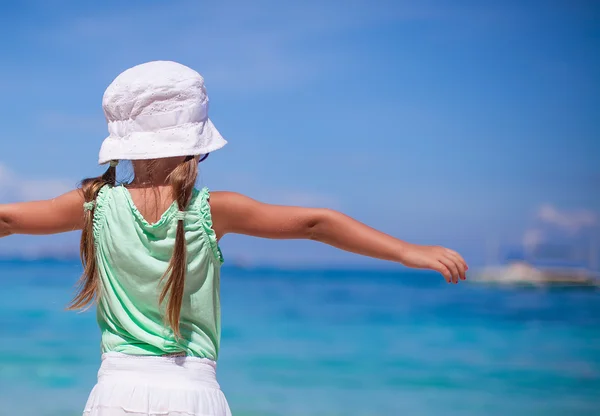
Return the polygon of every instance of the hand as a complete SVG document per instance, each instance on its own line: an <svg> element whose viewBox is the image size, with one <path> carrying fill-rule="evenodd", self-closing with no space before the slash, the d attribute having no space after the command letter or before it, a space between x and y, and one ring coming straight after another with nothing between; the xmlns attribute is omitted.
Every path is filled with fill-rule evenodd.
<svg viewBox="0 0 600 416"><path fill-rule="evenodd" d="M437 271L442 274L448 283L458 283L458 280L466 280L466 271L469 268L463 258L455 251L439 246L423 246L410 244L403 252L401 256L401 263L408 267L422 269L428 269Z"/></svg>

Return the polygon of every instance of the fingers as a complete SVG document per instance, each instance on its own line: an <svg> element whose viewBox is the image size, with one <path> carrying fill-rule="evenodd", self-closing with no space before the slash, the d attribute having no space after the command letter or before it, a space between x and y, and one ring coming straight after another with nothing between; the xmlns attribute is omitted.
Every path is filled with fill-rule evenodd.
<svg viewBox="0 0 600 416"><path fill-rule="evenodd" d="M466 270L468 267L462 260L461 262L460 256L454 255L451 253L446 256L446 258L453 262L456 266L458 268L459 276L461 280L466 280Z"/></svg>
<svg viewBox="0 0 600 416"><path fill-rule="evenodd" d="M459 280L466 280L466 271L468 270L468 266L462 256L455 251L442 247L438 246L433 248L432 257L433 263L430 268L437 271L442 274L448 283L458 283Z"/></svg>
<svg viewBox="0 0 600 416"><path fill-rule="evenodd" d="M463 258L460 254L455 251L450 249L444 248L444 256L452 261L457 267L459 271L459 276L461 280L466 280L466 271L468 270L468 266Z"/></svg>
<svg viewBox="0 0 600 416"><path fill-rule="evenodd" d="M441 273L447 282L450 283L452 282L452 275L449 269L443 263L438 261L431 268Z"/></svg>
<svg viewBox="0 0 600 416"><path fill-rule="evenodd" d="M460 254L453 250L445 248L446 254L455 259L463 265L465 270L468 270L468 266L466 262Z"/></svg>
<svg viewBox="0 0 600 416"><path fill-rule="evenodd" d="M448 270L449 270L451 274L451 278L450 282L454 283L458 283L459 278L461 278L461 273L458 266L453 259L452 259L448 257L441 257L437 260L445 265Z"/></svg>

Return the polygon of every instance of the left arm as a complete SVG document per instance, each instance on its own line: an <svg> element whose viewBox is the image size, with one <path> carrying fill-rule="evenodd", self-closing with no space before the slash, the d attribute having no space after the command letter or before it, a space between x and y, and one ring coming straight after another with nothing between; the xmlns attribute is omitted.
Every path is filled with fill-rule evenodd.
<svg viewBox="0 0 600 416"><path fill-rule="evenodd" d="M465 280L467 266L463 258L453 250L436 246L421 246L402 241L368 226L334 210L271 205L261 203L239 194L228 192L213 192L210 201L213 220L213 227L219 239L225 234L232 233L275 239L308 239L321 242L343 250L375 258L398 262L408 267L435 270L441 273L448 282L456 283L460 280Z"/></svg>
<svg viewBox="0 0 600 416"><path fill-rule="evenodd" d="M83 195L80 190L75 190L49 200L9 204L0 204L0 237L5 237L14 234L27 234L38 235L53 234L83 229L84 224Z"/></svg>

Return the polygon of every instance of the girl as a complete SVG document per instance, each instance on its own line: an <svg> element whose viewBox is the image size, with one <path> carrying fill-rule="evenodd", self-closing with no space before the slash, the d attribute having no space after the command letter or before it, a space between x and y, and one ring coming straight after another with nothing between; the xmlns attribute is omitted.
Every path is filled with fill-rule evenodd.
<svg viewBox="0 0 600 416"><path fill-rule="evenodd" d="M199 162L226 143L207 116L208 102L203 79L198 73L178 63L159 61L136 66L119 75L107 89L102 100L110 134L101 146L99 163L110 165L101 177L84 180L81 188L47 201L0 205L0 237L16 234L50 234L82 229L80 249L84 270L79 289L69 308L80 309L96 304L101 337L102 361L97 381L83 413L90 416L161 415L180 416L231 415L215 376L221 331L219 292L220 267L223 261L218 241L229 232L275 239L312 239L355 253L400 263L408 267L437 270L452 284L465 279L466 264L460 255L447 248L409 244L377 231L335 211L328 210L266 205L239 194L195 189ZM125 159L132 162L135 179L124 185L116 185L116 165Z"/></svg>

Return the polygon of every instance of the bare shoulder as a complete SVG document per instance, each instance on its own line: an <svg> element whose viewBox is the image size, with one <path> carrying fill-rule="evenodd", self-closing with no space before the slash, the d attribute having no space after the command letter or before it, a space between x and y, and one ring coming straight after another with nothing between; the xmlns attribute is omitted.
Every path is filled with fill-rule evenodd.
<svg viewBox="0 0 600 416"><path fill-rule="evenodd" d="M211 207L217 205L225 204L229 202L235 202L235 200L240 198L244 198L243 195L235 192L227 191L210 191L210 201Z"/></svg>
<svg viewBox="0 0 600 416"><path fill-rule="evenodd" d="M239 193L227 191L216 191L210 193L210 203L213 214L226 213L233 213L256 206L261 203L251 198Z"/></svg>
<svg viewBox="0 0 600 416"><path fill-rule="evenodd" d="M35 211L42 211L46 210L51 211L57 211L60 213L69 213L82 210L82 205L84 201L84 197L81 189L76 189L51 199L34 201L18 204L14 204L15 207L19 207L21 209Z"/></svg>
<svg viewBox="0 0 600 416"><path fill-rule="evenodd" d="M215 191L210 193L210 205L213 223L213 227L218 239L230 232L235 225L236 219L242 217L244 213L249 211L249 206L255 201L239 193L227 191Z"/></svg>
<svg viewBox="0 0 600 416"><path fill-rule="evenodd" d="M267 238L303 238L307 235L307 231L310 227L322 214L323 210L299 207L276 205L259 202L251 198L235 192L213 192L210 201L213 220L213 227L218 237L231 233L242 234Z"/></svg>
<svg viewBox="0 0 600 416"><path fill-rule="evenodd" d="M82 205L84 201L83 194L79 188L52 199L20 203L0 205L0 221L11 226L10 233L15 234L51 234L79 229L81 229L84 221Z"/></svg>

